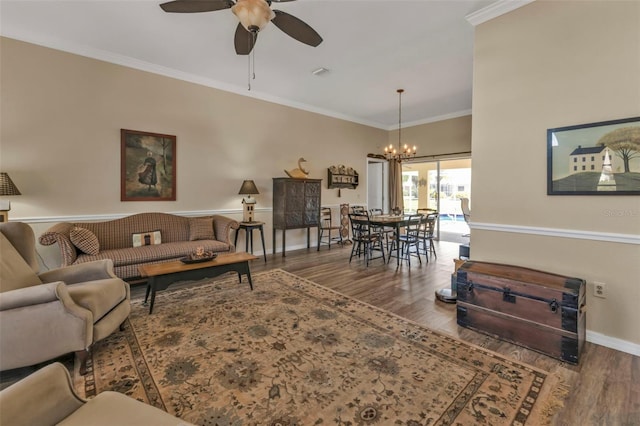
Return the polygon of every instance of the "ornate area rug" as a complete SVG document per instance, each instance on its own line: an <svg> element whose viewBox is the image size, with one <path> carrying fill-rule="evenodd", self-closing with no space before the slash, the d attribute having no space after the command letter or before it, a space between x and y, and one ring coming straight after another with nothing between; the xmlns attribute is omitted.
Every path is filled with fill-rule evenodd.
<svg viewBox="0 0 640 426"><path fill-rule="evenodd" d="M152 316L140 300L132 301L133 308L125 332L118 332L94 346L89 373L74 380L79 391L89 397L106 390L118 391L160 408L185 420L200 425L460 425L481 424L494 425L545 424L561 403L565 388L550 374L428 329L390 313L350 298L281 270L275 270L254 275L254 291L250 291L246 282L239 284L235 275L183 289L159 291Z"/></svg>

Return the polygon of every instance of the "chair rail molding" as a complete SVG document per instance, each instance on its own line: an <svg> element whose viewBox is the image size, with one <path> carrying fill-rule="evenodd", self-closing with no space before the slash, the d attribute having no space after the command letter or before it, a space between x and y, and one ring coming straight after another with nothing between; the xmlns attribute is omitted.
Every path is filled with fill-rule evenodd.
<svg viewBox="0 0 640 426"><path fill-rule="evenodd" d="M473 230L479 230L525 234L555 237L578 239L608 242L637 245L640 245L640 235L634 234L611 233L590 231L566 229L514 225L471 222L469 227Z"/></svg>
<svg viewBox="0 0 640 426"><path fill-rule="evenodd" d="M47 223L70 222L83 222L100 221L118 219L145 212L129 212L127 213L101 214L91 215L80 215L41 217L31 217L11 218L11 221L16 221L28 223ZM240 207L239 209L197 210L199 211L183 211L163 212L166 213L180 216L193 217L213 215L230 215L237 214L242 215L243 211ZM273 209L264 207L255 209L256 212L263 212L270 213Z"/></svg>

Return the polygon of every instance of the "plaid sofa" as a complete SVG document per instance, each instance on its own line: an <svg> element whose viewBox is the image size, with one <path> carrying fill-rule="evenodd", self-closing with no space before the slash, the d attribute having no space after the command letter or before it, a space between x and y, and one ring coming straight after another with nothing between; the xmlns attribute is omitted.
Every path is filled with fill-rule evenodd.
<svg viewBox="0 0 640 426"><path fill-rule="evenodd" d="M239 225L237 221L220 215L192 218L163 213L141 213L119 219L101 222L63 223L55 224L39 237L41 245L51 245L57 243L61 252L61 267L101 259L112 259L114 264L114 273L123 280L139 277L138 265L150 263L160 263L176 260L195 252L197 247L203 247L205 251L222 252L234 252L235 248L230 237L231 229L238 229ZM88 254L77 248L72 241L71 232L79 227L91 231L97 238L100 250L95 254ZM145 232L160 231L161 244L133 247L132 234ZM194 239L193 229L197 227L197 223L207 218L211 220L214 239Z"/></svg>

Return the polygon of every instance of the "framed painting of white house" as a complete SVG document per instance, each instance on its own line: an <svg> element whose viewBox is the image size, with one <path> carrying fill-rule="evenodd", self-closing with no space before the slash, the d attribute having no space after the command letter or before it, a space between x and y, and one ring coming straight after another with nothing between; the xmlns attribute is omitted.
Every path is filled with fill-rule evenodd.
<svg viewBox="0 0 640 426"><path fill-rule="evenodd" d="M629 118L549 129L547 131L547 195L640 195L640 117Z"/></svg>

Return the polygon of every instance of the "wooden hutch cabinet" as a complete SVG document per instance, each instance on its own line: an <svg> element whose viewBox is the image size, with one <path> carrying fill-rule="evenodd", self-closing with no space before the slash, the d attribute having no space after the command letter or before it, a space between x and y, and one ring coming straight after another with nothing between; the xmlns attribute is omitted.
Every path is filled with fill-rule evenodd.
<svg viewBox="0 0 640 426"><path fill-rule="evenodd" d="M273 254L276 254L276 230L282 230L282 256L285 257L286 245L286 229L307 229L307 247L310 248L310 228L315 227L319 230L321 199L321 179L273 178Z"/></svg>

